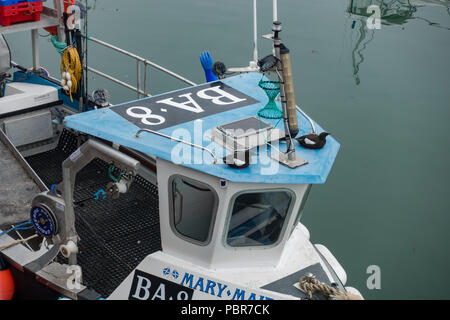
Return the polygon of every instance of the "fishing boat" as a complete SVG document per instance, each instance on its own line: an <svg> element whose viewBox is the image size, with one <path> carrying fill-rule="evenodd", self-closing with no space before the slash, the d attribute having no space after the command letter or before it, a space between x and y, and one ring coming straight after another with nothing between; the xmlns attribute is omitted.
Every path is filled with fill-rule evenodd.
<svg viewBox="0 0 450 320"><path fill-rule="evenodd" d="M44 7L39 21L29 21L0 27L0 34L32 31L33 66L29 68L12 62L8 45L0 38L0 59L3 93L0 100L0 259L5 273L0 273L0 299L22 299L199 300L203 299L246 300L362 299L357 289L346 286L347 273L325 245L311 243L308 229L300 222L312 185L325 184L340 147L339 143L296 105L289 50L282 40L282 24L278 21L276 0L273 6L273 20L265 39L273 43L273 51L260 59L257 52L256 5L254 0L254 56L248 67L227 68L224 63L213 62L208 52L202 52L201 61L206 77L206 83L197 84L155 63L88 35L86 25L70 28L71 3L53 0L54 8ZM135 87L87 65L87 45L92 41L137 60L138 77ZM52 31L62 54L61 77L53 78L39 65L38 32L41 27ZM106 90L97 90L91 95L87 94L88 71L136 91L137 100L111 105ZM186 88L152 96L140 80L149 67L158 69L187 84Z"/></svg>

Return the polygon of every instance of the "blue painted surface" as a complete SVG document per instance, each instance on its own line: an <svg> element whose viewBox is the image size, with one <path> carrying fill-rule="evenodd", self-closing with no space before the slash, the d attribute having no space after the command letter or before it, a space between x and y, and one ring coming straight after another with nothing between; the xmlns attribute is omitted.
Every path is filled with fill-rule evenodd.
<svg viewBox="0 0 450 320"><path fill-rule="evenodd" d="M17 4L25 2L34 2L43 1L41 0L0 0L0 5L3 6L17 5Z"/></svg>
<svg viewBox="0 0 450 320"><path fill-rule="evenodd" d="M263 90L257 86L262 75L254 73L250 73L232 77L222 80L226 84L262 102L223 113L216 114L161 130L160 132L186 140L190 137L182 134L185 133L191 136L191 142L202 145L213 150L218 156L220 164L212 164L212 157L207 153L150 133L142 133L140 138L136 138L135 135L139 128L109 109L100 109L74 115L66 118L65 126L163 159L177 163L172 156L174 147L189 151L194 163L181 163L181 165L225 179L236 182L304 184L321 184L325 182L334 162L340 147L339 143L332 137L328 136L326 146L320 150L308 150L302 147L296 141L296 154L309 162L305 165L292 170L269 158L270 147L260 147L257 157L253 155L251 165L244 169L233 169L221 162L221 156L230 153L206 137L194 137L194 127L202 127L204 132L218 125L252 116L257 116L257 112L267 103L268 99ZM309 122L298 113L300 131L298 136L310 133L311 129ZM274 125L279 120L262 119ZM280 144L278 148L283 151L287 150L284 144ZM196 155L202 157L199 162L204 163L195 163ZM318 134L324 130L316 123ZM277 127L283 130L283 125L281 120Z"/></svg>

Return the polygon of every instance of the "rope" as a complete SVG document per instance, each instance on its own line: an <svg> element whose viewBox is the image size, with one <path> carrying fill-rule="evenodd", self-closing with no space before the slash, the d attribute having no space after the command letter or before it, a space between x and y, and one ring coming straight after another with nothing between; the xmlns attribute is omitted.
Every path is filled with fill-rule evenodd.
<svg viewBox="0 0 450 320"><path fill-rule="evenodd" d="M34 235L29 237L25 239L17 240L14 241L8 244L1 246L0 247L0 252L11 247L16 246L14 245L25 243L33 239L38 237L38 235L36 234Z"/></svg>
<svg viewBox="0 0 450 320"><path fill-rule="evenodd" d="M263 135L264 141L267 145L268 143L268 139L269 141L272 131L276 128L277 128L278 125L281 119L279 119L275 126L269 130L269 132L266 140L266 137L265 137L262 125L261 117L259 115L258 118L260 123L260 127L263 132Z"/></svg>
<svg viewBox="0 0 450 320"><path fill-rule="evenodd" d="M63 54L65 49L67 46L66 42L62 42L58 41L58 36L52 36L50 39L50 40L57 51L58 53Z"/></svg>
<svg viewBox="0 0 450 320"><path fill-rule="evenodd" d="M82 67L79 55L77 49L74 47L68 47L64 52L62 59L60 70L61 71L62 81L63 90L70 96L71 102L73 102L72 94L76 92L78 88L78 84L81 79L82 75Z"/></svg>
<svg viewBox="0 0 450 320"><path fill-rule="evenodd" d="M111 180L113 180L115 182L120 182L121 179L124 174L125 173L120 172L118 176L117 177L113 174L115 169L116 169L114 165L111 165L108 169L108 174Z"/></svg>
<svg viewBox="0 0 450 320"><path fill-rule="evenodd" d="M63 54L65 49L66 49L67 45L65 42L62 42L58 41L58 36L52 36L50 39L50 40L57 51L58 53Z"/></svg>
<svg viewBox="0 0 450 320"><path fill-rule="evenodd" d="M24 222L17 225L7 230L0 233L0 237L1 237L15 230L28 230L34 228L34 226L31 226L32 222L31 220Z"/></svg>
<svg viewBox="0 0 450 320"><path fill-rule="evenodd" d="M307 275L300 278L299 282L299 286L302 291L304 291L308 296L311 300L314 293L320 293L329 298L333 300L361 300L361 297L338 289L327 284L321 282L312 275Z"/></svg>

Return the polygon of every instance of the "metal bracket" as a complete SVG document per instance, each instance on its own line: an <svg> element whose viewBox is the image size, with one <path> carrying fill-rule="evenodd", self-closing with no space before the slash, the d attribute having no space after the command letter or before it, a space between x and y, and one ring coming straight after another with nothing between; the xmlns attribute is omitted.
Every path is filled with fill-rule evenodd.
<svg viewBox="0 0 450 320"><path fill-rule="evenodd" d="M295 155L295 153L290 155L287 153L277 152L275 153L274 154L272 150L271 158L276 161L277 161L286 166L292 169L296 168L303 165L308 164L308 161L305 160Z"/></svg>
<svg viewBox="0 0 450 320"><path fill-rule="evenodd" d="M64 199L65 205L64 215L61 219L60 226L61 231L59 243L65 243L72 240L76 245L78 239L75 226L75 215L73 201L73 195L74 191L76 174L80 171L93 160L97 158L109 163L113 163L116 167L132 176L136 175L140 166L140 162L110 147L105 144L93 139L90 139L82 145L67 159L63 163L63 182L58 186L58 190L62 191L62 195ZM76 254L69 256L69 264L73 265L76 264Z"/></svg>

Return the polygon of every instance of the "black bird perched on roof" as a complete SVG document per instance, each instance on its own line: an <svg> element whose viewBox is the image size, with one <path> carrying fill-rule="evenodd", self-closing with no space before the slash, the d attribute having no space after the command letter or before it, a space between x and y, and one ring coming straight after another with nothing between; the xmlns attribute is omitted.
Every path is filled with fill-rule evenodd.
<svg viewBox="0 0 450 320"><path fill-rule="evenodd" d="M316 133L312 133L295 139L304 147L310 149L320 149L324 147L326 143L326 137L330 134L326 132L323 132L318 135Z"/></svg>

